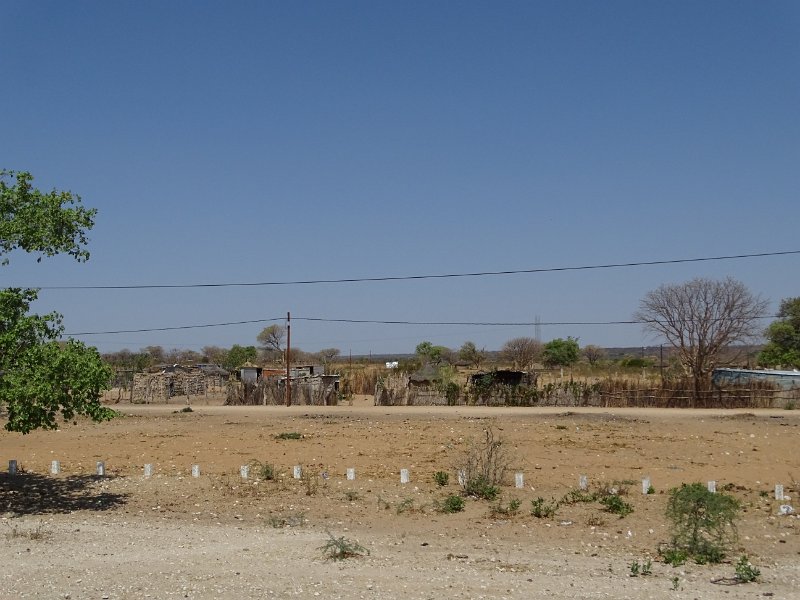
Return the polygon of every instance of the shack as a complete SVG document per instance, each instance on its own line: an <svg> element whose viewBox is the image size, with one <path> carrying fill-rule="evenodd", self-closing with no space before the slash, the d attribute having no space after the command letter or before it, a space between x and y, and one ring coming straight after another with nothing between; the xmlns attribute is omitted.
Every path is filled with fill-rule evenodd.
<svg viewBox="0 0 800 600"><path fill-rule="evenodd" d="M712 371L712 383L716 389L735 386L749 387L766 384L785 390L800 389L800 371L766 370L736 369L730 368L719 368Z"/></svg>

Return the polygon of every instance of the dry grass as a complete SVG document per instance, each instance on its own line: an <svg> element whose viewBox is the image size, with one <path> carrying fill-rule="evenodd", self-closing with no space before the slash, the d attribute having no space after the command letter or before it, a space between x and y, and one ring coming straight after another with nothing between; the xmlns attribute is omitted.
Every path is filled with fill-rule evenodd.
<svg viewBox="0 0 800 600"><path fill-rule="evenodd" d="M6 533L6 538L10 540L15 539L25 539L33 541L44 541L52 537L52 532L46 526L43 521L39 521L36 526L30 529L27 529L15 523L6 522L8 529Z"/></svg>

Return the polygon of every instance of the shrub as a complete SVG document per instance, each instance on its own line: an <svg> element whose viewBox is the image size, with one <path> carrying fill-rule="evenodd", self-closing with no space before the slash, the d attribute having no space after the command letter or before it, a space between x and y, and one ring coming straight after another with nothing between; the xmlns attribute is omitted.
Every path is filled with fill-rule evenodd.
<svg viewBox="0 0 800 600"><path fill-rule="evenodd" d="M458 495L449 495L443 502L440 507L441 512L449 514L463 511L465 506L465 502L464 498Z"/></svg>
<svg viewBox="0 0 800 600"><path fill-rule="evenodd" d="M577 489L573 489L562 497L558 504L572 505L579 503L588 503L595 502L598 498L597 494Z"/></svg>
<svg viewBox="0 0 800 600"><path fill-rule="evenodd" d="M640 564L638 560L634 561L630 564L630 577L637 577L640 575L647 576L652 574L652 561L649 559L647 559Z"/></svg>
<svg viewBox="0 0 800 600"><path fill-rule="evenodd" d="M756 581L760 576L760 570L752 565L746 555L742 555L735 568L736 578L739 582L746 583Z"/></svg>
<svg viewBox="0 0 800 600"><path fill-rule="evenodd" d="M633 512L633 508L632 505L626 502L616 495L609 495L601 498L599 501L607 512L618 515L621 519Z"/></svg>
<svg viewBox="0 0 800 600"><path fill-rule="evenodd" d="M336 538L329 532L329 539L324 545L319 548L326 560L343 560L347 558L362 556L369 553L369 550L357 543L346 539L343 537Z"/></svg>
<svg viewBox="0 0 800 600"><path fill-rule="evenodd" d="M547 503L541 496L536 499L531 501L531 515L537 518L550 518L554 516L558 507L558 503L556 502Z"/></svg>
<svg viewBox="0 0 800 600"><path fill-rule="evenodd" d="M449 481L449 473L442 471L438 471L432 476L436 484L441 487L448 485Z"/></svg>
<svg viewBox="0 0 800 600"><path fill-rule="evenodd" d="M302 435L298 432L284 432L274 435L275 439L280 440L292 440L301 439Z"/></svg>
<svg viewBox="0 0 800 600"><path fill-rule="evenodd" d="M484 439L480 442L475 442L471 444L458 468L463 474L463 493L468 496L492 500L496 498L499 493L499 486L509 469L509 465L501 441L496 435L493 427L489 426L484 432Z"/></svg>
<svg viewBox="0 0 800 600"><path fill-rule="evenodd" d="M255 476L263 480L268 481L274 480L277 474L277 471L274 465L264 462L259 461L254 459L249 462L249 465Z"/></svg>
<svg viewBox="0 0 800 600"><path fill-rule="evenodd" d="M683 550L674 548L659 548L659 554L663 559L665 563L670 565L673 567L677 567L683 565L686 561L688 557L687 553Z"/></svg>
<svg viewBox="0 0 800 600"><path fill-rule="evenodd" d="M514 498L509 501L508 506L504 507L501 502L491 507L491 517L509 517L517 514L521 505L521 500Z"/></svg>
<svg viewBox="0 0 800 600"><path fill-rule="evenodd" d="M405 498L397 504L396 509L396 514L399 515L414 510L414 498Z"/></svg>
<svg viewBox="0 0 800 600"><path fill-rule="evenodd" d="M492 485L487 479L482 476L476 477L478 478L469 479L465 482L463 491L464 495L480 499L493 500L499 495L500 490L496 485Z"/></svg>
<svg viewBox="0 0 800 600"><path fill-rule="evenodd" d="M687 555L700 564L708 562L715 563L724 558L726 549L736 538L735 520L740 509L739 502L731 496L723 493L711 493L702 483L694 483L670 490L666 513L667 518L672 527L672 548L685 551Z"/></svg>

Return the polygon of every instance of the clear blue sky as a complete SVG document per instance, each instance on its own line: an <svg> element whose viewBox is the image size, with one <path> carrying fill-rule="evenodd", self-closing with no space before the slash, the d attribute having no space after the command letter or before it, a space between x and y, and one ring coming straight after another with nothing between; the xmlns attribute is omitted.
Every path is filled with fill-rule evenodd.
<svg viewBox="0 0 800 600"><path fill-rule="evenodd" d="M71 189L99 211L86 265L61 257L42 261L16 252L1 273L2 285L35 286L215 283L412 275L556 267L725 255L800 249L800 2L705 2L15 2L3 0L0 22L0 168L31 171L39 188ZM68 333L163 327L282 317L432 321L608 321L629 319L646 291L696 277L735 277L777 305L781 298L798 295L799 255L707 263L426 281L172 290L43 290L37 311L60 310ZM512 337L534 334L534 327L354 325L293 321L293 342L307 352L334 345L346 353L411 352L422 339L456 348L467 339L493 350ZM154 345L197 349L206 345L252 344L265 323L170 332L80 336L105 351ZM633 346L658 342L635 325L621 326L542 326L542 338L578 336L582 345Z"/></svg>

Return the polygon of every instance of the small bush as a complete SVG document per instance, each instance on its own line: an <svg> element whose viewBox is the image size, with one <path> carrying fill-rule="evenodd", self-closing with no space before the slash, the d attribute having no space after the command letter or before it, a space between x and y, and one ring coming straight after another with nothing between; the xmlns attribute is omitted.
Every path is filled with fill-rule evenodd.
<svg viewBox="0 0 800 600"><path fill-rule="evenodd" d="M735 520L740 509L739 502L733 497L723 493L711 493L701 482L670 489L666 515L672 526L672 537L671 544L674 549L684 550L686 554L700 564L720 562L725 555L725 549L736 540Z"/></svg>
<svg viewBox="0 0 800 600"><path fill-rule="evenodd" d="M641 570L642 575L647 576L652 574L652 561L648 558L647 560L643 561L642 565Z"/></svg>
<svg viewBox="0 0 800 600"><path fill-rule="evenodd" d="M736 578L739 582L743 583L754 582L761 576L760 570L751 564L747 556L742 555L735 568Z"/></svg>
<svg viewBox="0 0 800 600"><path fill-rule="evenodd" d="M414 510L414 498L405 498L397 504L396 509L396 514L398 515Z"/></svg>
<svg viewBox="0 0 800 600"><path fill-rule="evenodd" d="M303 471L301 475L301 481L304 487L307 496L312 496L316 494L318 489L319 483L318 479L316 475L312 473L307 471Z"/></svg>
<svg viewBox="0 0 800 600"><path fill-rule="evenodd" d="M514 498L509 501L508 506L504 507L499 501L497 505L492 506L490 511L492 517L510 517L517 514L521 505L521 500Z"/></svg>
<svg viewBox="0 0 800 600"><path fill-rule="evenodd" d="M329 539L324 545L319 548L326 560L334 560L336 561L354 557L359 557L365 555L369 555L369 550L356 542L348 540L343 537L336 538L329 532Z"/></svg>
<svg viewBox="0 0 800 600"><path fill-rule="evenodd" d="M596 494L591 493L581 490L573 489L562 497L558 504L571 505L581 503L588 503L595 502L598 498Z"/></svg>
<svg viewBox="0 0 800 600"><path fill-rule="evenodd" d="M554 516L558 507L558 503L556 502L547 503L541 496L536 499L531 501L531 514L536 518L550 518Z"/></svg>
<svg viewBox="0 0 800 600"><path fill-rule="evenodd" d="M684 550L673 548L659 548L659 554L666 564L676 567L683 565L688 558L688 554Z"/></svg>
<svg viewBox="0 0 800 600"><path fill-rule="evenodd" d="M248 463L254 475L259 478L266 481L271 481L275 479L277 475L277 471L274 465L256 460L252 460Z"/></svg>
<svg viewBox="0 0 800 600"><path fill-rule="evenodd" d="M449 481L449 473L442 471L437 471L433 477L434 481L438 486L443 487L448 485Z"/></svg>
<svg viewBox="0 0 800 600"><path fill-rule="evenodd" d="M450 514L463 511L465 507L465 502L464 498L458 495L449 495L442 503L440 507L440 511L447 514Z"/></svg>
<svg viewBox="0 0 800 600"><path fill-rule="evenodd" d="M604 527L607 523L601 516L597 515L591 515L587 520L587 525L594 527Z"/></svg>
<svg viewBox="0 0 800 600"><path fill-rule="evenodd" d="M630 577L637 577L640 575L644 576L648 576L652 574L652 562L649 558L640 564L638 560L631 563L630 568Z"/></svg>
<svg viewBox="0 0 800 600"><path fill-rule="evenodd" d="M457 468L464 476L463 491L464 495L491 500L495 499L499 493L499 486L510 468L502 445L502 441L496 434L493 426L489 426L484 432L483 440L471 444Z"/></svg>
<svg viewBox="0 0 800 600"><path fill-rule="evenodd" d="M302 435L298 432L284 432L275 435L274 438L277 440L293 440L302 439Z"/></svg>
<svg viewBox="0 0 800 600"><path fill-rule="evenodd" d="M467 480L464 485L463 493L467 496L480 499L493 500L499 495L499 487L490 483L486 478L481 476L476 478Z"/></svg>
<svg viewBox="0 0 800 600"><path fill-rule="evenodd" d="M604 506L604 510L609 513L618 515L621 519L633 512L633 508L631 504L627 503L623 499L616 495L609 495L600 499L599 502Z"/></svg>

